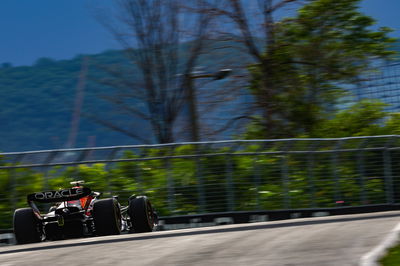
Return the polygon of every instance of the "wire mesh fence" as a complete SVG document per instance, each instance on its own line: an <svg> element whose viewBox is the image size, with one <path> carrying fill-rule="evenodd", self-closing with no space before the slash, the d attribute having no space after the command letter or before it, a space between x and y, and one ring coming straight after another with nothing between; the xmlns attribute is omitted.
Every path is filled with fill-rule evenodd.
<svg viewBox="0 0 400 266"><path fill-rule="evenodd" d="M0 154L0 228L10 227L14 209L26 206L26 195L33 192L69 186L69 181L84 179L92 190L103 192L103 197L118 195L122 204L131 194L144 194L148 196L161 216L209 213L219 212L308 208L321 208L368 205L400 202L400 136L375 136L332 139L301 139L259 140L249 141L245 140L155 145L144 145L6 153Z"/></svg>
<svg viewBox="0 0 400 266"><path fill-rule="evenodd" d="M355 97L355 101L359 101L363 99L376 99L388 104L386 111L400 111L400 64L397 60L396 62L386 63L379 66L376 71L372 71L365 75L361 77L358 83L352 91Z"/></svg>

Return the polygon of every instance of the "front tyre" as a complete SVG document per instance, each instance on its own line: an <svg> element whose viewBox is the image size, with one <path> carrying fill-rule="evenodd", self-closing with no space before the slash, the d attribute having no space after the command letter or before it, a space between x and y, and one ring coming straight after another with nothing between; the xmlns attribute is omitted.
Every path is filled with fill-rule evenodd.
<svg viewBox="0 0 400 266"><path fill-rule="evenodd" d="M121 230L121 214L119 206L117 200L113 198L104 199L95 201L93 208L93 217L95 228L96 234L100 236L112 235L116 235L120 234Z"/></svg>
<svg viewBox="0 0 400 266"><path fill-rule="evenodd" d="M140 196L130 200L129 203L128 211L134 232L138 233L145 232L151 232L154 227L155 218L153 209L150 202L146 196Z"/></svg>
<svg viewBox="0 0 400 266"><path fill-rule="evenodd" d="M14 211L13 222L13 227L16 240L18 244L24 244L40 242L41 240L40 221L36 217L32 209L30 208L21 208Z"/></svg>

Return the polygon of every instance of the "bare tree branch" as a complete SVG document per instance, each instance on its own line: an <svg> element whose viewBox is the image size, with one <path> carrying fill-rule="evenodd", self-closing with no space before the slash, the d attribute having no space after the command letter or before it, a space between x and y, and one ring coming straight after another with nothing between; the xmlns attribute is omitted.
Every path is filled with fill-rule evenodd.
<svg viewBox="0 0 400 266"><path fill-rule="evenodd" d="M146 143L151 143L150 139L144 138L136 134L135 134L133 130L129 130L110 121L103 119L102 119L97 116L85 114L86 117L95 122L113 130L117 132L119 132L134 139L141 141L143 143L148 144Z"/></svg>
<svg viewBox="0 0 400 266"><path fill-rule="evenodd" d="M102 80L105 84L121 92L111 97L103 97L120 109L146 120L150 122L156 139L159 143L174 142L174 124L185 102L189 75L192 71L203 48L210 18L209 14L194 13L191 8L199 4L201 0L188 0L184 7L181 0L118 0L118 19L110 21L106 16L99 16L102 23L114 36L124 49L126 57L139 73L137 80L118 69L110 69L104 70L113 78ZM133 102L118 97L128 97L132 99L141 101L146 106L146 113L134 106L128 106ZM190 44L188 51L182 51L182 43ZM187 19L182 19L185 15ZM110 123L106 123L111 127Z"/></svg>

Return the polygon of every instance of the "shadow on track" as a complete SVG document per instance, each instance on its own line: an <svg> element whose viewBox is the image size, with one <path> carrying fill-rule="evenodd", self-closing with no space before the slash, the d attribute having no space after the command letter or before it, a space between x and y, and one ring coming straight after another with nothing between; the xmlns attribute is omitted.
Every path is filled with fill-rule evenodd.
<svg viewBox="0 0 400 266"><path fill-rule="evenodd" d="M154 233L150 235L143 234L131 234L121 235L121 238L106 239L96 240L96 237L92 237L93 241L86 242L59 244L54 241L54 245L48 246L30 247L11 250L0 251L0 255L5 254L24 252L46 250L69 247L84 246L103 244L120 242L137 241L143 240L185 236L206 234L221 233L267 229L287 227L293 227L309 225L326 224L332 223L356 221L372 219L380 219L385 218L400 217L400 213L389 213L385 214L358 217L333 217L330 219L322 219L314 220L310 218L306 221L296 221L296 219L289 220L278 224L265 222L259 224L255 223L249 224L243 224L243 226L231 227L222 227L216 226L209 229L194 231L196 228L189 231L180 231L178 232L174 230L169 231L160 231L161 234Z"/></svg>

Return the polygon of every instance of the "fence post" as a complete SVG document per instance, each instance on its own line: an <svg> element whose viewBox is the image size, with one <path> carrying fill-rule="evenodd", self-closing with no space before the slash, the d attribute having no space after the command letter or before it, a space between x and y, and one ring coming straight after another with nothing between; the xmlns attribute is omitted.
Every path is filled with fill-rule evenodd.
<svg viewBox="0 0 400 266"><path fill-rule="evenodd" d="M9 169L8 171L10 178L10 184L11 194L9 199L10 201L11 210L13 211L15 210L17 206L16 205L17 196L16 186L16 175L14 175L15 171L15 169Z"/></svg>
<svg viewBox="0 0 400 266"><path fill-rule="evenodd" d="M113 163L109 161L112 161L115 157L116 155L119 150L118 148L114 148L111 152L109 156L107 158L108 163L107 163L105 167L106 173L106 180L108 191L108 192L110 195L111 196L113 194L112 185L110 181L110 176L111 164ZM90 154L90 153L91 152L87 153ZM85 156L86 158L86 155Z"/></svg>
<svg viewBox="0 0 400 266"><path fill-rule="evenodd" d="M226 163L226 171L225 169L226 177L226 187L228 198L228 211L233 211L234 209L234 201L235 203L234 194L234 190L232 177L233 173L232 159L231 156L227 155L226 155L225 159Z"/></svg>
<svg viewBox="0 0 400 266"><path fill-rule="evenodd" d="M310 189L311 205L312 209L317 207L316 200L315 178L314 172L315 162L315 157L314 153L317 149L319 144L317 141L312 141L310 146L309 147L309 152L307 158L307 171Z"/></svg>
<svg viewBox="0 0 400 266"><path fill-rule="evenodd" d="M11 184L11 193L10 202L13 212L17 207L16 203L17 199L17 192L16 188L17 184L16 180L17 176L15 173L15 169L10 169L9 174L10 174ZM22 160L25 155L26 154L19 154L15 159L12 164L15 166L22 161Z"/></svg>
<svg viewBox="0 0 400 266"><path fill-rule="evenodd" d="M339 139L336 144L333 151L331 161L331 165L334 182L334 201L337 202L340 200L342 200L342 196L340 183L340 179L338 171L338 152L337 150L341 147L342 141L342 139Z"/></svg>
<svg viewBox="0 0 400 266"><path fill-rule="evenodd" d="M137 160L139 161L135 161L134 168L135 173L134 174L135 178L135 182L137 182L138 186L138 191L140 195L146 194L145 193L145 191L142 176L142 171L140 166L140 162L142 161Z"/></svg>
<svg viewBox="0 0 400 266"><path fill-rule="evenodd" d="M206 207L204 192L204 185L202 173L201 168L201 160L197 151L196 150L197 155L195 159L196 168L195 169L195 173L197 180L197 193L199 198L198 202L199 206L199 211L204 214Z"/></svg>
<svg viewBox="0 0 400 266"><path fill-rule="evenodd" d="M166 172L168 196L167 200L168 204L168 210L172 213L174 212L176 208L175 203L175 193L174 180L172 179L171 168L171 163L169 158L165 159L165 166Z"/></svg>
<svg viewBox="0 0 400 266"><path fill-rule="evenodd" d="M282 154L281 170L281 174L283 190L283 203L284 209L288 209L291 207L289 189L289 175L288 160L287 155L288 157L288 152L291 146L292 142L290 139L284 147Z"/></svg>
<svg viewBox="0 0 400 266"><path fill-rule="evenodd" d="M56 150L52 152L47 156L47 157L44 162L44 169L45 167L43 178L44 178L43 182L43 186L44 190L48 190L49 188L49 178L48 174L50 166L49 165L54 159L58 153L60 151Z"/></svg>
<svg viewBox="0 0 400 266"><path fill-rule="evenodd" d="M261 182L259 166L257 162L257 156L253 157L253 171L254 181L256 196L256 206L258 210L261 209L260 199L259 192L260 189L259 188Z"/></svg>
<svg viewBox="0 0 400 266"><path fill-rule="evenodd" d="M385 185L386 195L386 203L394 203L393 186L392 167L391 156L389 148L390 148L394 140L394 136L386 142L385 147L383 152L384 170Z"/></svg>
<svg viewBox="0 0 400 266"><path fill-rule="evenodd" d="M368 199L365 187L365 170L364 149L368 141L368 139L364 138L361 142L358 147L357 156L357 164L358 172L360 187L361 187L360 192L360 201L362 205L367 204Z"/></svg>

